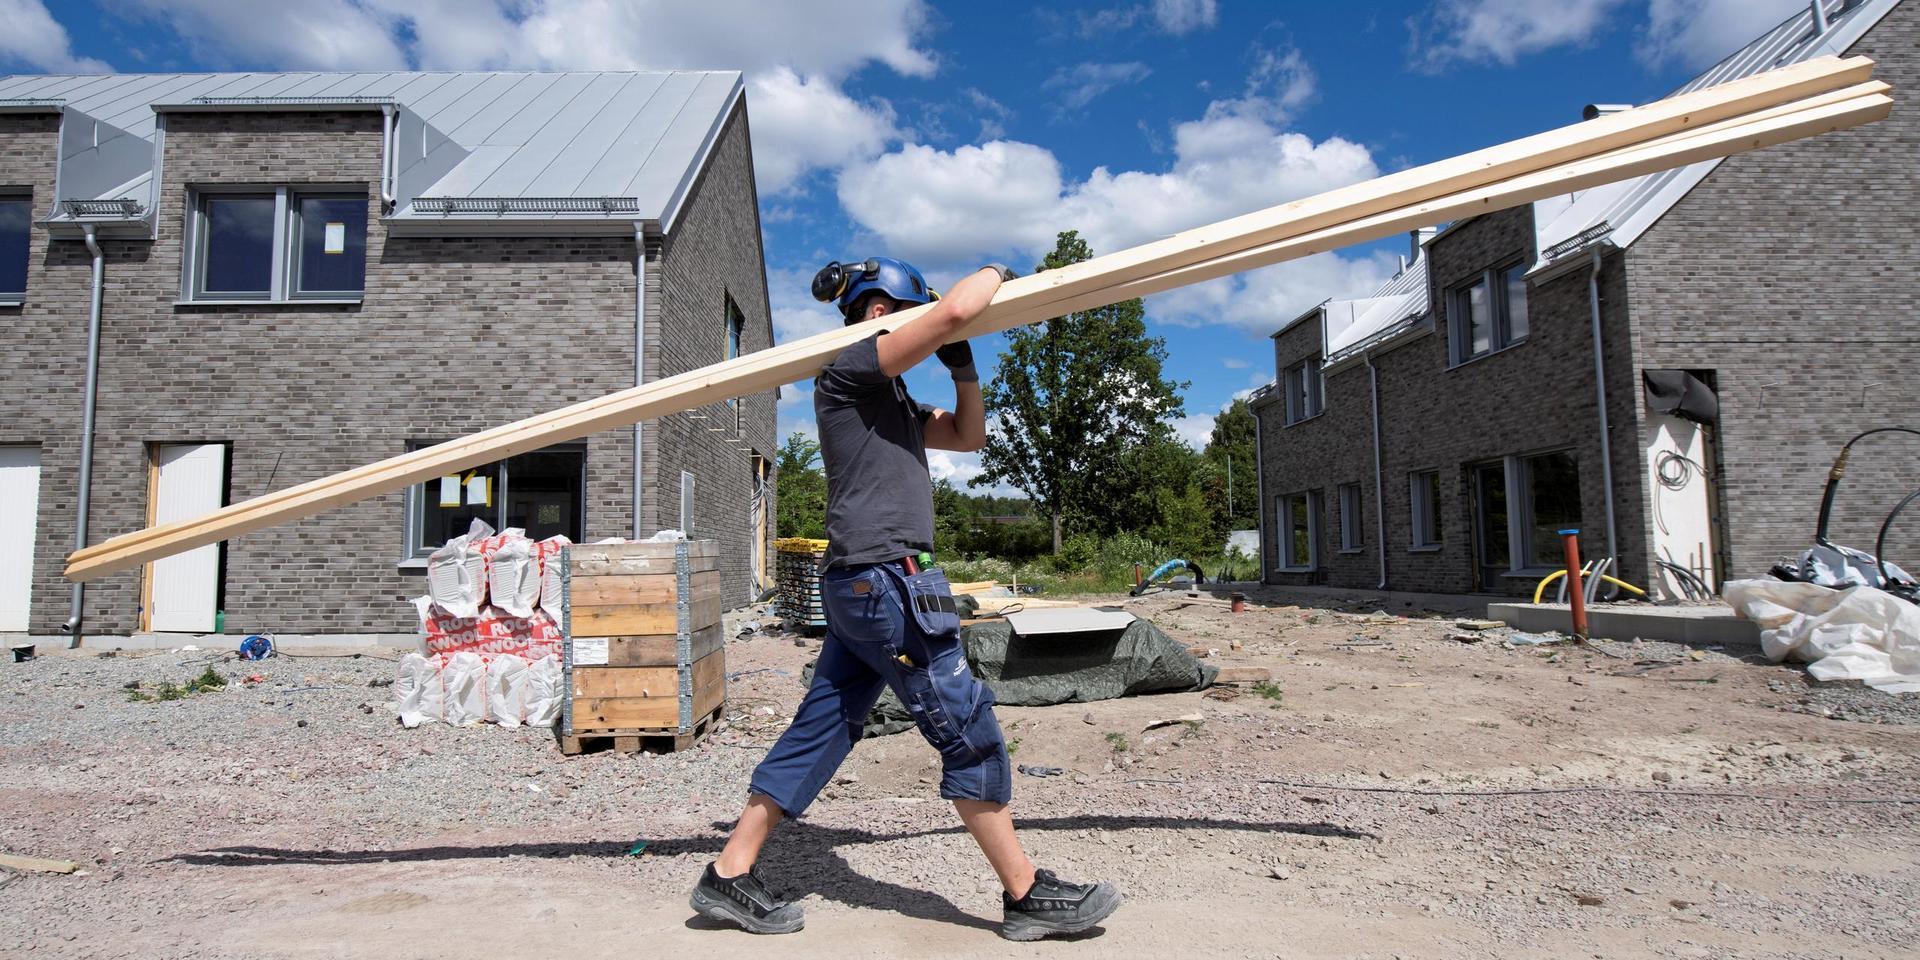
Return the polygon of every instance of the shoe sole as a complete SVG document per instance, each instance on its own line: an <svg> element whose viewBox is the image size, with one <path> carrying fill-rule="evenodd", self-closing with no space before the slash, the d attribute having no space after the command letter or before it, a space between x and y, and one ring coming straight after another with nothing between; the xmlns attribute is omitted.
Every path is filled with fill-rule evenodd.
<svg viewBox="0 0 1920 960"><path fill-rule="evenodd" d="M1089 896L1090 912L1078 919L1067 922L1060 922L1022 917L1004 921L999 933L1004 939L1022 942L1035 941L1051 936L1084 932L1106 919L1122 904L1124 898L1120 891L1100 883Z"/></svg>
<svg viewBox="0 0 1920 960"><path fill-rule="evenodd" d="M735 925L753 934L772 935L792 933L801 930L804 925L804 917L797 917L788 922L782 923L762 920L743 910L729 900L712 898L697 889L690 896L690 905L695 912L710 918Z"/></svg>

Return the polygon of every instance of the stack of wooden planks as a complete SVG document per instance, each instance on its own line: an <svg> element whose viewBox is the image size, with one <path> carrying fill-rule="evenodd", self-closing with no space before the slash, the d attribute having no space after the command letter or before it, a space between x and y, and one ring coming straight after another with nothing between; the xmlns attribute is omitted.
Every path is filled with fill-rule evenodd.
<svg viewBox="0 0 1920 960"><path fill-rule="evenodd" d="M1887 85L1870 80L1874 62L1866 58L1825 58L1796 64L1201 227L1137 247L1006 283L990 306L954 337L973 337L1256 268L1666 169L1857 126L1886 117L1893 106ZM887 327L897 327L928 306L789 343L244 501L203 516L119 536L72 554L65 573L74 581L91 580L142 563L549 445L809 378L843 349Z"/></svg>

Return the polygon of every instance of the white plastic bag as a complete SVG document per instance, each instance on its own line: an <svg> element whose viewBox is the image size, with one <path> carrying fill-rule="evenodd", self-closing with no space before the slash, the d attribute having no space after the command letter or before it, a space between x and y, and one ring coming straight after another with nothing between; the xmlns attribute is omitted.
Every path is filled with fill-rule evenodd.
<svg viewBox="0 0 1920 960"><path fill-rule="evenodd" d="M538 564L534 554L532 542L523 537L505 537L487 558L488 598L492 605L518 618L530 617L540 597L541 586Z"/></svg>
<svg viewBox="0 0 1920 960"><path fill-rule="evenodd" d="M445 658L410 653L402 657L398 664L394 687L396 712L403 726L409 728L417 727L425 723L444 720L445 690L442 684L442 670Z"/></svg>
<svg viewBox="0 0 1920 960"><path fill-rule="evenodd" d="M477 517L472 522L468 533L451 539L430 554L428 561L427 576L428 595L437 606L458 618L472 618L477 616L479 607L485 598L485 562L477 542L493 535L493 528Z"/></svg>
<svg viewBox="0 0 1920 960"><path fill-rule="evenodd" d="M539 563L539 606L557 622L561 619L563 608L561 551L572 543L565 535L556 535L534 544L534 552Z"/></svg>
<svg viewBox="0 0 1920 960"><path fill-rule="evenodd" d="M511 655L489 657L486 667L486 682L488 689L488 719L504 727L518 727L525 722L527 701L526 676L528 664L523 658Z"/></svg>
<svg viewBox="0 0 1920 960"><path fill-rule="evenodd" d="M1857 680L1887 692L1920 692L1920 608L1867 585L1836 590L1814 584L1761 579L1728 581L1722 593L1740 615L1760 626L1763 652L1776 662L1791 659L1809 663L1808 673L1820 680Z"/></svg>
<svg viewBox="0 0 1920 960"><path fill-rule="evenodd" d="M486 681L486 661L481 654L462 652L447 658L440 672L440 685L445 692L445 700L441 718L450 725L467 726L484 722L488 717L488 691Z"/></svg>
<svg viewBox="0 0 1920 960"><path fill-rule="evenodd" d="M558 656L549 655L530 663L525 673L526 707L523 721L527 726L552 727L558 719L561 707L563 675Z"/></svg>

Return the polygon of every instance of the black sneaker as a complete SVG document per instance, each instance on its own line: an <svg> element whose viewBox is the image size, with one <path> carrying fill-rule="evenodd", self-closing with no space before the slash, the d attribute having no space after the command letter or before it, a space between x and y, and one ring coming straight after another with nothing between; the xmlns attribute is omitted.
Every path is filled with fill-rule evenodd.
<svg viewBox="0 0 1920 960"><path fill-rule="evenodd" d="M690 905L699 914L736 925L754 934L781 934L799 931L805 922L800 906L785 901L762 882L755 871L733 878L721 878L710 863L690 897Z"/></svg>
<svg viewBox="0 0 1920 960"><path fill-rule="evenodd" d="M1004 920L999 934L1004 938L1015 941L1034 941L1051 935L1078 933L1093 927L1113 913L1124 899L1119 891L1106 884L1075 884L1064 882L1049 870L1036 870L1034 885L1017 901L1003 891Z"/></svg>

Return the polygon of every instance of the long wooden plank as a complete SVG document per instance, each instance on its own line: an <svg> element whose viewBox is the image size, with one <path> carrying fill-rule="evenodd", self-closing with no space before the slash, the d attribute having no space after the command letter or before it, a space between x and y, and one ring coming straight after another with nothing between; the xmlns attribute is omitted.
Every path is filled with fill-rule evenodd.
<svg viewBox="0 0 1920 960"><path fill-rule="evenodd" d="M595 678L588 681L588 689L622 691L615 695L575 696L573 707L573 733L578 734L595 730L645 728L679 728L678 676L675 671L656 668L587 668ZM693 694L693 714L697 721L725 699L725 663L724 650L697 661L690 669ZM671 687L666 686L656 674L671 674ZM580 690L580 668L576 668L575 690ZM621 678L617 674L646 675Z"/></svg>
<svg viewBox="0 0 1920 960"><path fill-rule="evenodd" d="M1220 251L1193 253L1227 237L1236 242L1259 243L1267 222L1279 219L1307 229L1336 214L1359 215L1404 193L1409 184L1437 189L1460 181L1490 182L1531 164L1537 169L1586 150L1610 149L1654 136L1698 126L1866 79L1873 65L1867 58L1821 58L1564 128L1192 230L1167 239L1008 284L994 303L998 307L1048 291L1062 297L1112 281L1107 275L1129 272L1130 261L1150 260L1170 248L1177 252L1185 247L1189 260L1203 260ZM470 445L494 443L507 433L541 418L529 419L258 498L235 507L275 503L314 484L349 480L397 461L435 451L458 452ZM846 339L842 347L873 332L858 326L859 336L847 338L838 330L788 346L797 347L829 339ZM624 392L555 412L573 411L626 396ZM75 553L76 562L116 543L117 539ZM774 348L741 360L771 359L784 348ZM162 527L125 536L139 538L162 531ZM911 315L904 313L886 321L897 324ZM659 382L669 383L722 365ZM467 460L468 466L488 461Z"/></svg>
<svg viewBox="0 0 1920 960"><path fill-rule="evenodd" d="M678 554L679 542L631 542L627 543L579 544L567 547L571 561L577 564L649 559L667 561L670 565ZM718 541L712 540L686 540L686 554L691 559L706 559L718 557L720 548Z"/></svg>
<svg viewBox="0 0 1920 960"><path fill-rule="evenodd" d="M601 576L572 578L569 603L574 607L628 604L646 604L670 602L677 599L678 577L666 575L646 575L642 576ZM717 595L722 586L720 572L714 570L690 575L690 585L695 598L708 594Z"/></svg>
<svg viewBox="0 0 1920 960"><path fill-rule="evenodd" d="M1827 58L1797 64L1504 144L1195 229L1162 240L1008 284L994 302L998 306L1040 295L1039 299L1060 298L1178 265L1159 261L1172 254L1194 263L1230 251L1231 246L1267 242L1264 231L1289 228L1310 229L1411 201L1415 194L1434 194L1486 183L1576 157L1651 139L1867 80L1873 65L1869 58ZM274 504L309 493L312 485L354 481L397 461L437 451L458 452L502 442L529 419L263 496L234 507ZM76 552L72 560L90 559L95 551L163 535L165 528L155 527ZM838 338L842 330L788 345L792 347ZM566 409L573 410L625 396L625 391ZM837 345L841 348L874 332L858 326L860 334ZM780 347L741 359L767 358ZM909 315L904 313L888 321L896 324ZM467 459L468 467L489 461Z"/></svg>
<svg viewBox="0 0 1920 960"><path fill-rule="evenodd" d="M574 562L570 576L575 579L599 577L649 576L672 576L678 573L673 558L644 558L592 559ZM689 572L695 574L718 570L720 561L715 557L688 558Z"/></svg>
<svg viewBox="0 0 1920 960"><path fill-rule="evenodd" d="M1650 148L1592 169L1593 184L1677 165L1883 117L1892 103L1856 104L1853 112L1797 125L1787 118L1750 138L1730 133L1672 142L1671 130L1687 132L1730 118L1865 76L1870 60L1830 61L1826 76L1815 76L1810 63L1760 76L1779 81L1762 95L1742 81L1715 90L1741 93L1720 102L1687 102L1692 95L1659 103L1250 215L1265 224L1252 229L1244 216L1159 242L1006 284L992 306L959 335L974 336L1078 309L1203 279L1195 270L1225 259L1235 262L1229 272L1283 260L1229 256L1311 232L1350 244L1401 230L1401 210L1420 209L1427 222L1501 208L1475 190L1462 190L1436 201L1431 195L1446 185L1478 181L1493 183L1519 169L1544 170L1569 159L1600 154L1636 142L1626 132L1668 131ZM799 341L264 496L200 518L117 537L70 557L69 578L90 580L140 562L313 513L460 468L737 395L759 392L809 375L848 344L908 318L911 312ZM1531 192L1491 191L1509 205L1573 190L1549 172ZM1538 157L1515 156L1542 144L1542 137L1562 141ZM1638 126L1594 125L1638 115ZM1386 214L1358 215L1369 208Z"/></svg>
<svg viewBox="0 0 1920 960"><path fill-rule="evenodd" d="M575 637L620 636L672 633L678 631L678 605L674 602L660 603L640 603L597 606L569 606L570 634ZM690 605L691 629L698 630L721 620L721 602L718 595L694 598Z"/></svg>
<svg viewBox="0 0 1920 960"><path fill-rule="evenodd" d="M0 853L0 867L23 871L28 871L71 874L79 870L79 864L73 861L50 859Z"/></svg>

